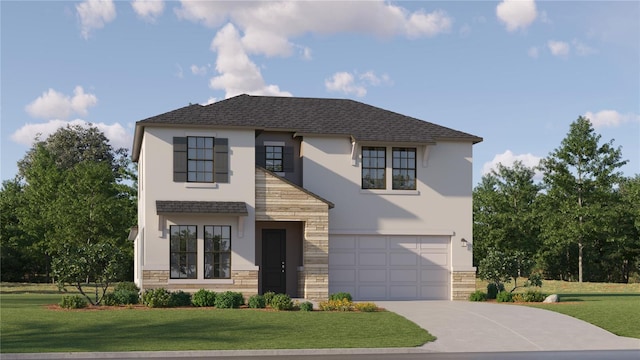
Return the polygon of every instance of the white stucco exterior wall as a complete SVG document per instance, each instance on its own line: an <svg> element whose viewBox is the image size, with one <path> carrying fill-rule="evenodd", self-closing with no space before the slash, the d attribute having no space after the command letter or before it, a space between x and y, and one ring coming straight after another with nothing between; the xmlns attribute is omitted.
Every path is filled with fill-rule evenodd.
<svg viewBox="0 0 640 360"><path fill-rule="evenodd" d="M429 145L427 161L424 161L425 145L396 145L416 148L417 162L417 190L391 190L391 144L367 144L363 146L387 146L387 190L361 190L361 144L357 144L356 161L352 162L352 145L349 138L316 137L304 136L302 150L304 172L303 183L305 188L334 203L335 207L329 213L330 234L360 233L408 235L451 235L451 271L473 271L471 249L461 245L462 237L472 244L472 144L468 142L439 142L435 145Z"/></svg>

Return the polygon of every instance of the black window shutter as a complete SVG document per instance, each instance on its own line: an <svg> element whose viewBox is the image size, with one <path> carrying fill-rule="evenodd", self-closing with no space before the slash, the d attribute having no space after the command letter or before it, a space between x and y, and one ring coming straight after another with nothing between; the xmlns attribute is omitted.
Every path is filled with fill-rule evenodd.
<svg viewBox="0 0 640 360"><path fill-rule="evenodd" d="M266 154L265 156L266 151L266 147L264 146L260 145L256 146L256 165L262 167L266 167Z"/></svg>
<svg viewBox="0 0 640 360"><path fill-rule="evenodd" d="M214 138L214 182L221 183L229 183L229 162L228 139L224 138Z"/></svg>
<svg viewBox="0 0 640 360"><path fill-rule="evenodd" d="M173 137L173 182L187 182L187 137Z"/></svg>
<svg viewBox="0 0 640 360"><path fill-rule="evenodd" d="M285 146L283 149L283 172L293 172L294 170L294 150L292 146Z"/></svg>

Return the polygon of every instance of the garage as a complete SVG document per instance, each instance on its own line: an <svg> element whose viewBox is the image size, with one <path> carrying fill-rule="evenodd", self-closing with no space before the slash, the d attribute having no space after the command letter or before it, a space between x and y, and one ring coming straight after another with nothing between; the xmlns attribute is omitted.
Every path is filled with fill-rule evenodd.
<svg viewBox="0 0 640 360"><path fill-rule="evenodd" d="M370 235L330 235L329 244L329 292L334 293L342 291L351 293L355 300L450 300L450 236Z"/></svg>

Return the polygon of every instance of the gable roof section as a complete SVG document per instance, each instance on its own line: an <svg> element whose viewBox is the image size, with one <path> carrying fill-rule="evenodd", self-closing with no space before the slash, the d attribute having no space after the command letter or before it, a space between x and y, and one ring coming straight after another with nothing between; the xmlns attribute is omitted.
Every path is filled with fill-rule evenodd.
<svg viewBox="0 0 640 360"><path fill-rule="evenodd" d="M480 137L348 99L311 98L254 96L244 94L204 106L197 104L191 105L139 121L136 125L133 153L134 162L138 158L143 128L147 126L169 126L173 127L206 126L240 128L263 130L291 131L303 135L326 135L349 136L360 142L413 143L434 143L438 140L466 141L476 143L483 141Z"/></svg>
<svg viewBox="0 0 640 360"><path fill-rule="evenodd" d="M247 207L245 202L234 202L212 201L162 201L158 200L156 203L156 210L157 214L185 213L194 214L192 213L211 214L236 215L248 215Z"/></svg>

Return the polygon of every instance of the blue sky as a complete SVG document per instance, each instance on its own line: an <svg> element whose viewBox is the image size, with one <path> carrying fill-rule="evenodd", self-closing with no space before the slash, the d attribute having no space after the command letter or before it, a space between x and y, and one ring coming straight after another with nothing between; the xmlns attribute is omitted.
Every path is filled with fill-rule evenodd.
<svg viewBox="0 0 640 360"><path fill-rule="evenodd" d="M23 157L37 134L48 135L64 124L91 122L102 129L115 147L131 147L134 122L193 103L205 104L239 94L348 98L484 137L484 142L474 146L474 186L497 161L508 165L518 159L531 166L559 146L571 123L583 114L589 117L604 141L614 139L629 162L622 170L628 177L640 172L640 2L582 1L549 2L519 1L390 2L372 1L277 2L47 1L1 1L1 174L3 181L16 175L16 162Z"/></svg>

